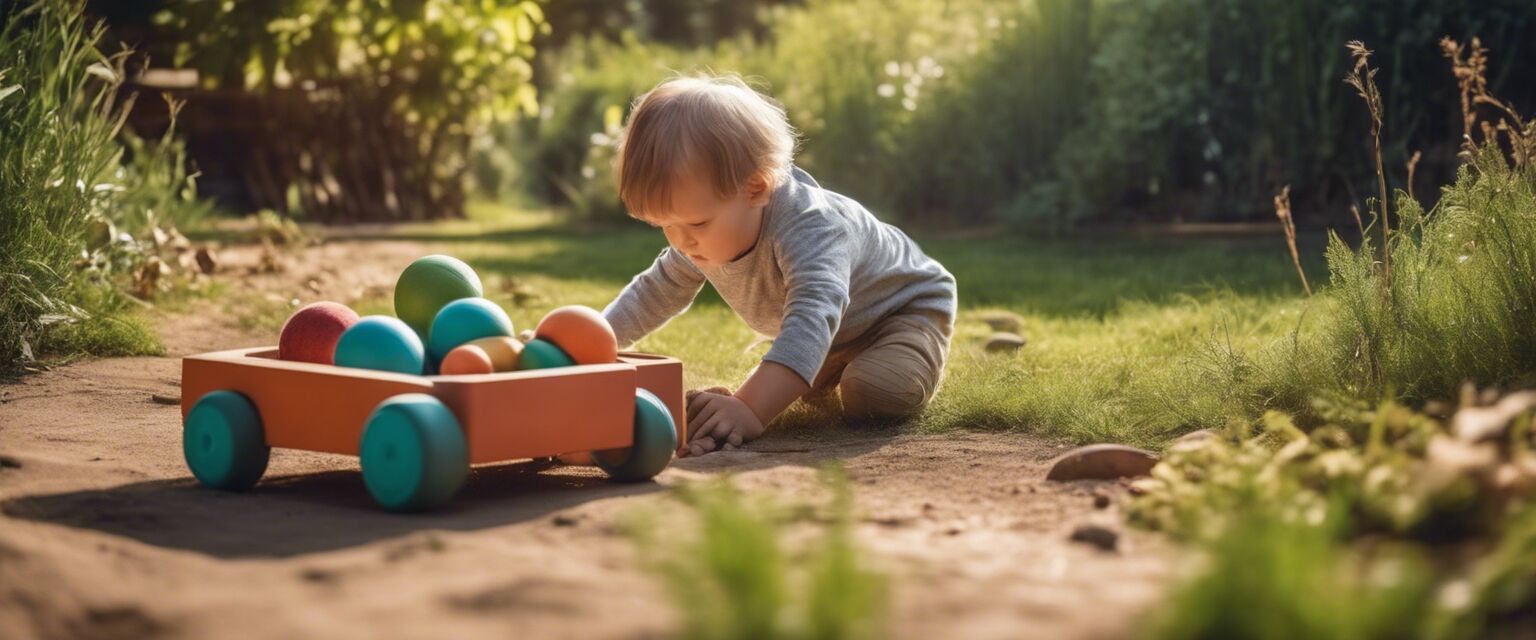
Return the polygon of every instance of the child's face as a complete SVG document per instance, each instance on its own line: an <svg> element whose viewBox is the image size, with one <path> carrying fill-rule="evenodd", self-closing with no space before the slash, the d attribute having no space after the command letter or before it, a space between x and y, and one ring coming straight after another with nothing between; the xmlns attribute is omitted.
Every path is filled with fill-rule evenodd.
<svg viewBox="0 0 1536 640"><path fill-rule="evenodd" d="M716 267L732 261L753 247L761 227L762 209L768 201L770 195L766 180L760 177L753 177L733 196L722 198L716 194L708 179L694 173L680 178L673 185L671 209L641 219L662 229L671 247L687 256L699 267Z"/></svg>

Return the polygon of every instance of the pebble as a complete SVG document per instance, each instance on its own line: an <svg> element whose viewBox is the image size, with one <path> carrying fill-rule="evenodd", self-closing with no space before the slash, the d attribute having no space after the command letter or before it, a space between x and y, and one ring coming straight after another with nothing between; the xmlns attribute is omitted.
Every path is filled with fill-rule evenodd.
<svg viewBox="0 0 1536 640"><path fill-rule="evenodd" d="M1115 530L1105 526L1093 524L1085 524L1076 526L1069 538L1072 542L1078 542L1090 545L1107 552L1113 552L1117 551L1119 534Z"/></svg>
<svg viewBox="0 0 1536 640"><path fill-rule="evenodd" d="M1102 490L1096 490L1093 495L1093 503L1095 508L1100 509L1108 508L1112 502L1111 498L1107 493Z"/></svg>
<svg viewBox="0 0 1536 640"><path fill-rule="evenodd" d="M986 351L992 353L1017 351L1026 345L1026 339L1014 333L1002 332L995 332L986 341L984 347Z"/></svg>
<svg viewBox="0 0 1536 640"><path fill-rule="evenodd" d="M1159 460L1157 455L1149 451L1121 445L1109 444L1096 444L1073 449L1061 455L1052 465L1046 476L1046 480L1057 481L1090 480L1106 480L1127 477L1147 476Z"/></svg>
<svg viewBox="0 0 1536 640"><path fill-rule="evenodd" d="M981 313L980 319L985 323L994 331L1017 333L1020 329L1022 324L1022 319L1016 314L1005 311L993 311Z"/></svg>

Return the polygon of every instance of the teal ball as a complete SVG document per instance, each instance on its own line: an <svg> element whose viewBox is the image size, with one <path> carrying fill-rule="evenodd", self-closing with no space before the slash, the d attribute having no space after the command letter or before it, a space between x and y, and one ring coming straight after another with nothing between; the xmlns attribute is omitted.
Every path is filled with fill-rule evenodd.
<svg viewBox="0 0 1536 640"><path fill-rule="evenodd" d="M453 257L444 255L429 255L414 261L403 271L397 281L394 293L395 314L424 339L429 335L430 326L435 317L444 306L457 299L479 297L483 295L483 286L478 276L467 264Z"/></svg>
<svg viewBox="0 0 1536 640"><path fill-rule="evenodd" d="M425 350L420 338L405 322L393 317L376 315L362 318L343 333L336 346L334 360L336 366L360 368L417 375L422 375L425 361Z"/></svg>
<svg viewBox="0 0 1536 640"><path fill-rule="evenodd" d="M501 308L487 299L476 297L452 301L443 307L432 321L428 344L433 363L439 363L453 349L463 344L480 338L513 335L512 321Z"/></svg>
<svg viewBox="0 0 1536 640"><path fill-rule="evenodd" d="M552 342L541 339L533 339L526 343L518 362L518 370L528 370L575 366L576 362L562 350Z"/></svg>

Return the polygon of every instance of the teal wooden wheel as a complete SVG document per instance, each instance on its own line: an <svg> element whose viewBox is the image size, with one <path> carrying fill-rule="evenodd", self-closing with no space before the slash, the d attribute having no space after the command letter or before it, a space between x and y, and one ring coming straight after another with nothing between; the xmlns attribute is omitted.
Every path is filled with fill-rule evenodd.
<svg viewBox="0 0 1536 640"><path fill-rule="evenodd" d="M368 490L377 503L389 510L398 511L424 510L442 505L458 491L467 477L469 465L467 447L461 427L452 412L441 401L427 394L413 393L394 396L381 403L368 419L361 436L360 455L363 479Z"/></svg>
<svg viewBox="0 0 1536 640"><path fill-rule="evenodd" d="M221 490L244 491L255 485L266 469L270 454L258 410L243 394L229 390L217 390L201 396L184 420L183 451L187 465L199 482L205 486Z"/></svg>
<svg viewBox="0 0 1536 640"><path fill-rule="evenodd" d="M647 389L637 389L634 417L634 432L632 447L593 452L593 458L595 463L615 480L623 482L634 482L647 480L659 473L668 465L678 445L676 428L670 412L664 403Z"/></svg>

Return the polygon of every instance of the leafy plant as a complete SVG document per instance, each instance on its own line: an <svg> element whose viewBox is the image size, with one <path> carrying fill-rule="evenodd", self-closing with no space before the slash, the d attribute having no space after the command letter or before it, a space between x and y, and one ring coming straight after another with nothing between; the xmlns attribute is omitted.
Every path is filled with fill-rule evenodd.
<svg viewBox="0 0 1536 640"><path fill-rule="evenodd" d="M1372 408L1356 401L1339 401L1318 407L1328 421L1303 432L1286 416L1271 412L1260 435L1233 431L1175 443L1149 479L1136 481L1130 520L1193 542L1210 555L1210 565L1177 590L1159 637L1431 637L1473 637L1498 616L1536 604L1536 547L1531 514L1536 512L1536 443L1531 428L1536 392L1479 394L1469 388L1459 410L1446 421L1387 402ZM1477 560L1433 569L1413 547L1427 544ZM1264 602L1262 609L1241 605Z"/></svg>
<svg viewBox="0 0 1536 640"><path fill-rule="evenodd" d="M134 235L164 233L157 225L157 214L188 222L202 216L208 206L195 199L178 147L171 135L151 145L121 133L130 102L117 99L127 51L108 56L97 50L103 27L88 23L78 2L38 0L5 7L0 26L0 191L0 203L0 371L15 372L52 347L112 353L154 352L160 346L144 323L125 319L129 304L109 280L95 275L127 276L140 267L148 253ZM52 346L48 341L60 328L74 323L85 325L62 333ZM135 152L131 161L123 164L124 144Z"/></svg>
<svg viewBox="0 0 1536 640"><path fill-rule="evenodd" d="M436 0L295 0L235 3L212 0L176 0L156 18L180 44L176 62L195 64L207 84L258 92L273 113L272 140L260 140L269 164L251 171L268 171L262 205L290 213L302 212L316 221L419 219L462 217L471 135L485 123L536 111L535 91L530 83L534 36L546 29L540 4L529 0L507 3Z"/></svg>

